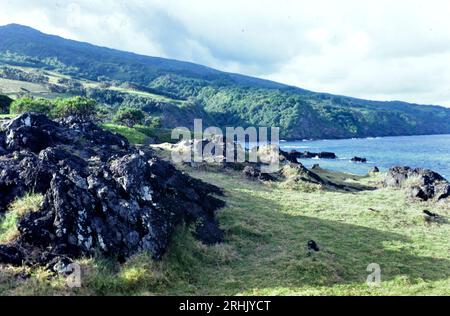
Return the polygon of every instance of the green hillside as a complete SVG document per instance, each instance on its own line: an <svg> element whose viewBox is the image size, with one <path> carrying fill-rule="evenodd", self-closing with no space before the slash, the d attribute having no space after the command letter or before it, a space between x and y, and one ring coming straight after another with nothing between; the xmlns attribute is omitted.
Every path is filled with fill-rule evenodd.
<svg viewBox="0 0 450 316"><path fill-rule="evenodd" d="M283 138L295 139L304 138L339 138L450 133L450 109L436 106L424 106L399 102L379 102L313 92L265 80L227 73L196 64L129 53L47 35L28 27L13 24L0 27L0 64L20 67L21 71L28 74L8 70L0 84L3 91L4 80L12 80L31 83L43 85L49 98L55 94L76 95L85 95L112 107L124 105L140 108L153 117L159 117L162 128L171 128L179 126L192 126L194 118L204 118L206 124L213 124L223 127L231 125L248 126L280 126Z"/></svg>

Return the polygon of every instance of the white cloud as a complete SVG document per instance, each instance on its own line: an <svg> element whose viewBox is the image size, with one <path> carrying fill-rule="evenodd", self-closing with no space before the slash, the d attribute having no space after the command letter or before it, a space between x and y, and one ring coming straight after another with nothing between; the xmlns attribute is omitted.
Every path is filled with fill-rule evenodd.
<svg viewBox="0 0 450 316"><path fill-rule="evenodd" d="M398 99L418 103L450 105L450 2L446 0L378 0L327 0L287 0L283 1L255 0L240 1L236 0L166 0L72 1L42 0L34 1L17 0L0 2L0 24L15 22L32 26L46 32L96 44L145 54L191 61L227 71L239 72L270 79L314 90L371 99L388 100Z"/></svg>

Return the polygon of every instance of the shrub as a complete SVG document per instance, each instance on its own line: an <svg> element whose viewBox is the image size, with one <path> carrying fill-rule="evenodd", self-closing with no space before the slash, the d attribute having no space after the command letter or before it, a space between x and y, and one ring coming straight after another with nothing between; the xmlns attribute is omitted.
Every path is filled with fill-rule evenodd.
<svg viewBox="0 0 450 316"><path fill-rule="evenodd" d="M96 116L96 102L92 99L84 97L76 96L76 97L64 99L57 99L55 103L55 107L52 112L55 117L63 117L74 116L85 119L90 119Z"/></svg>
<svg viewBox="0 0 450 316"><path fill-rule="evenodd" d="M52 106L51 102L49 100L42 98L22 97L12 102L10 106L10 113L15 114L19 114L27 112L41 113L45 114L49 114Z"/></svg>
<svg viewBox="0 0 450 316"><path fill-rule="evenodd" d="M114 122L122 124L125 125L129 127L133 127L135 125L140 124L144 121L145 117L145 113L141 110L129 107L121 107L117 112L114 118Z"/></svg>

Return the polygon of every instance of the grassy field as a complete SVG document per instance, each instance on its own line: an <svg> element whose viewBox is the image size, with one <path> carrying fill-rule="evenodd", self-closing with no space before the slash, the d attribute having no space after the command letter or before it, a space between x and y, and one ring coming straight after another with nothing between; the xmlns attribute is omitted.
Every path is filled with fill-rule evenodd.
<svg viewBox="0 0 450 316"><path fill-rule="evenodd" d="M21 94L28 94L37 97L55 98L58 97L69 97L70 95L59 93L52 93L46 85L47 84L36 83L0 78L0 92L14 98ZM175 104L179 106L184 106L185 101L173 99L165 96L149 92L113 86L104 88L100 82L98 82L86 79L81 79L77 78L76 81L83 85L84 88L100 88L106 90L110 90L122 93L144 97L159 102L165 102ZM67 75L64 75L54 71L47 70L43 72L48 78L50 84L58 84L58 79L75 79ZM12 66L8 65L8 67L17 69L27 73L38 74L43 73L39 69L28 67Z"/></svg>
<svg viewBox="0 0 450 316"><path fill-rule="evenodd" d="M13 114L0 114L0 119L8 119L13 118L17 115Z"/></svg>
<svg viewBox="0 0 450 316"><path fill-rule="evenodd" d="M51 92L45 85L21 81L0 78L0 89L1 93L6 95L14 99L24 94L33 96L34 97L39 97L50 98L50 99L58 97L65 97L69 96L69 95Z"/></svg>
<svg viewBox="0 0 450 316"><path fill-rule="evenodd" d="M185 101L173 99L162 95L151 93L149 92L136 90L123 88L119 87L110 87L109 90L111 90L134 95L145 97L161 102L165 102L180 105L184 105Z"/></svg>
<svg viewBox="0 0 450 316"><path fill-rule="evenodd" d="M194 240L186 227L179 229L167 254L161 262L154 262L144 254L135 256L122 266L103 259L85 259L79 261L83 268L82 288L68 289L63 278L52 276L42 268L30 269L5 267L0 270L0 294L89 294L98 295L113 294L136 295L168 294L209 295L450 295L450 226L446 224L425 224L420 211L427 208L446 216L450 215L448 205L429 205L425 203L414 203L407 200L404 192L384 188L351 193L313 189L303 190L288 190L277 184L265 184L249 181L234 173L215 173L190 170L191 175L225 188L227 206L219 214L221 224L226 233L226 242L209 248ZM366 284L367 266L375 262L381 266L381 286L372 288ZM368 177L357 180L357 184L374 189L380 177ZM321 249L319 253L307 251L307 242L311 239L315 240ZM31 275L22 279L16 275Z"/></svg>
<svg viewBox="0 0 450 316"><path fill-rule="evenodd" d="M130 143L135 144L144 144L151 139L160 143L172 142L171 137L171 130L167 129L148 127L150 126L137 125L130 127L125 126L112 123L105 123L101 125L104 129L120 134L126 138L127 138Z"/></svg>

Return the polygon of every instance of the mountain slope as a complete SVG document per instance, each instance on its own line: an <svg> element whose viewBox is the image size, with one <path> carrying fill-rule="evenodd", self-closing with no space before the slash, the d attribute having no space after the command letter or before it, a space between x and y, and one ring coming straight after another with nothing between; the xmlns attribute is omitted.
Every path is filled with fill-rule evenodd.
<svg viewBox="0 0 450 316"><path fill-rule="evenodd" d="M184 113L195 113L205 119L208 124L216 124L222 127L230 125L249 126L280 126L283 138L336 138L450 133L450 109L434 106L424 106L399 102L379 102L313 92L261 79L218 71L201 65L156 57L149 57L92 45L42 33L31 28L15 24L0 27L0 63L53 71L73 78L105 83L109 86L132 87L130 91L120 94L116 90L97 88L94 92L85 89L74 92L95 95L100 102L117 105L127 101L129 105L143 108L151 114L162 115L162 127L192 126L192 116ZM169 118L164 106L152 104L151 98L131 98L129 94L131 90L167 97L172 103ZM172 105L178 102L185 105Z"/></svg>

